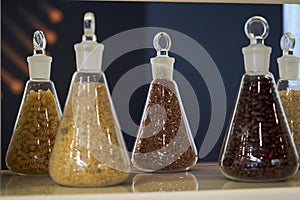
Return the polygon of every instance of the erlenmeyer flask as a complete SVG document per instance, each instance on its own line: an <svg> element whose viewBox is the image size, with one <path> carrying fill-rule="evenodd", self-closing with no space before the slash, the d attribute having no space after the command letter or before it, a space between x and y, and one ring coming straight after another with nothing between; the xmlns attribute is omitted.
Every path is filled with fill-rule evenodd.
<svg viewBox="0 0 300 200"><path fill-rule="evenodd" d="M300 58L293 55L293 50L295 46L295 36L291 33L284 33L281 39L280 46L283 51L283 55L277 59L278 63L279 73L280 78L278 81L277 85L282 104L288 121L297 151L299 157L300 153L300 76Z"/></svg>
<svg viewBox="0 0 300 200"><path fill-rule="evenodd" d="M50 161L50 176L59 184L70 186L80 186L84 187L113 185L123 181L128 177L130 163L124 142L111 99L105 75L101 69L102 54L104 46L96 41L95 30L95 21L93 13L85 13L84 20L84 33L82 42L74 46L76 53L77 71L74 73L70 87L56 141Z"/></svg>
<svg viewBox="0 0 300 200"><path fill-rule="evenodd" d="M28 80L26 84L22 101L16 121L13 133L6 156L6 164L11 171L22 174L48 174L48 165L58 128L61 116L61 111L54 84L50 79L51 64L52 58L45 55L46 40L42 31L35 31L33 39L34 51L34 55L27 58L28 63L30 80Z"/></svg>
<svg viewBox="0 0 300 200"><path fill-rule="evenodd" d="M153 41L155 49L157 50L157 56L151 59L153 79L150 86L143 115L141 121L139 130L134 147L132 158L133 165L140 170L148 172L155 171L180 171L187 170L196 164L198 156L196 148L181 100L176 82L173 79L173 66L175 59L168 56L168 52L171 46L171 40L168 34L161 32L156 34Z"/></svg>
<svg viewBox="0 0 300 200"><path fill-rule="evenodd" d="M250 40L251 44L243 49L245 69L246 73L242 77L241 83L234 109L221 151L219 161L221 172L228 178L241 181L264 182L283 180L295 174L298 168L298 158L285 115L281 103L275 81L273 76L269 71L269 63L271 48L264 45L264 39L268 36L269 28L267 21L263 18L258 16L254 16L247 21L245 25L245 32Z"/></svg>

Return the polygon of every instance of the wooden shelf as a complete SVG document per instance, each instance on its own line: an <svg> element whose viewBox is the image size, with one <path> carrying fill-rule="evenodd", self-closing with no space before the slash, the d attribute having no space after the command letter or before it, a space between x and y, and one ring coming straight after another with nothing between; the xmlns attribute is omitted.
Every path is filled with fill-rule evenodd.
<svg viewBox="0 0 300 200"><path fill-rule="evenodd" d="M300 0L106 0L106 1L131 2L180 2L184 3L185 2L204 3L233 3L252 4L300 4ZM102 1L100 0L93 0L96 1Z"/></svg>

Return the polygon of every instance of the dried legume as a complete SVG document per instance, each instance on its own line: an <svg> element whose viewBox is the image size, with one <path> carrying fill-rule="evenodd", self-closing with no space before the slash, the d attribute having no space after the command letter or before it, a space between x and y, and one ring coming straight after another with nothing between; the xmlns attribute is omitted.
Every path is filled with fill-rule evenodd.
<svg viewBox="0 0 300 200"><path fill-rule="evenodd" d="M221 153L220 162L221 168L223 172L227 177L239 180L250 181L272 181L285 179L294 174L298 167L296 152L292 142L291 135L288 129L288 125L283 115L279 102L279 96L277 96L275 83L271 77L267 76L244 76L243 83L232 123L227 136L225 146Z"/></svg>

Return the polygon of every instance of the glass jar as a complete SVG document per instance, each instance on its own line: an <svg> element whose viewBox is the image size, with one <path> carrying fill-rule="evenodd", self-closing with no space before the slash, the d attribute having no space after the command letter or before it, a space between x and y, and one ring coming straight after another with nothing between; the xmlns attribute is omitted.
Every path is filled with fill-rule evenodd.
<svg viewBox="0 0 300 200"><path fill-rule="evenodd" d="M227 178L240 181L259 182L266 182L284 180L295 174L298 168L298 158L291 134L281 102L273 75L269 71L269 60L271 48L264 45L264 39L268 36L269 28L267 21L263 18L258 16L254 16L247 21L245 25L245 32L250 40L251 44L243 49L245 69L246 73L243 75L240 87L228 129L226 133L220 154L219 163L221 171Z"/></svg>
<svg viewBox="0 0 300 200"><path fill-rule="evenodd" d="M84 20L84 33L82 42L74 46L76 52L77 64L77 70L74 74L71 83L56 141L54 147L50 162L50 174L53 180L60 184L68 186L91 187L112 185L120 183L126 180L129 174L130 168L130 164L126 148L124 141L110 95L105 75L101 69L102 54L104 46L96 42L95 29L95 21L93 13L85 13Z"/></svg>
<svg viewBox="0 0 300 200"><path fill-rule="evenodd" d="M293 50L295 46L295 36L291 33L284 33L281 39L280 46L283 51L283 55L277 59L279 70L279 79L277 85L282 104L287 118L298 154L299 157L300 153L300 76L300 72L299 68L300 58L293 55Z"/></svg>
<svg viewBox="0 0 300 200"><path fill-rule="evenodd" d="M61 110L54 84L50 79L50 71L52 58L45 55L46 40L42 31L36 31L33 38L34 50L34 55L27 58L29 65L29 72L30 80L27 81L19 111L14 128L12 137L6 155L6 163L8 168L12 171L21 174L29 174L33 175L38 174L48 174L48 165L50 157L59 125L61 116Z"/></svg>
<svg viewBox="0 0 300 200"><path fill-rule="evenodd" d="M154 38L153 42L157 52L157 56L151 59L153 77L153 81L151 82L144 110L134 148L132 158L132 164L138 169L146 172L179 171L184 171L189 169L195 165L198 159L197 152L185 112L182 103L178 88L176 83L173 79L173 66L175 59L168 56L168 52L171 46L171 40L168 34L160 31ZM161 46L165 44L165 48Z"/></svg>

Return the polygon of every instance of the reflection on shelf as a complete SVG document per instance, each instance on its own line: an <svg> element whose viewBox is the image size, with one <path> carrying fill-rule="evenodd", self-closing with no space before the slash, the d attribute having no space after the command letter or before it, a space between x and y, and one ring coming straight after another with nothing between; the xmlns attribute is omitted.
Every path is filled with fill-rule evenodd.
<svg viewBox="0 0 300 200"><path fill-rule="evenodd" d="M5 190L4 195L10 196L11 195L22 195L43 194L52 194L54 190L58 187L50 177L46 175L36 176L12 175L8 181L7 180L6 186L4 186Z"/></svg>
<svg viewBox="0 0 300 200"><path fill-rule="evenodd" d="M181 173L168 173L146 174L137 174L133 179L132 184L132 188L133 192L161 192L182 191L198 191L198 182L195 176L192 174L188 172L183 172Z"/></svg>
<svg viewBox="0 0 300 200"><path fill-rule="evenodd" d="M68 194L108 194L123 193L127 193L132 192L122 185L118 185L107 187L101 187L87 188L81 187L83 188L77 187L68 187L57 185L57 186L53 192L52 194L59 194L59 195L63 194L67 195Z"/></svg>
<svg viewBox="0 0 300 200"><path fill-rule="evenodd" d="M5 177L3 173L0 177L9 180L3 180L2 193L3 196L28 195L38 195L61 194L90 194L103 193L101 194L108 193L126 193L131 192L129 188L124 185L118 185L110 187L100 187L90 188L68 187L62 186L57 184L47 175L43 175L39 176L35 175L31 176L17 175L8 174ZM129 178L128 181L132 181Z"/></svg>
<svg viewBox="0 0 300 200"><path fill-rule="evenodd" d="M261 188L265 188L284 187L298 187L300 186L299 182L300 178L300 171L298 171L297 174L296 174L288 180L286 181L274 182L270 184L271 183L259 183L243 182L231 181L227 181L226 184L223 185L222 189L248 189L253 188L253 189Z"/></svg>

